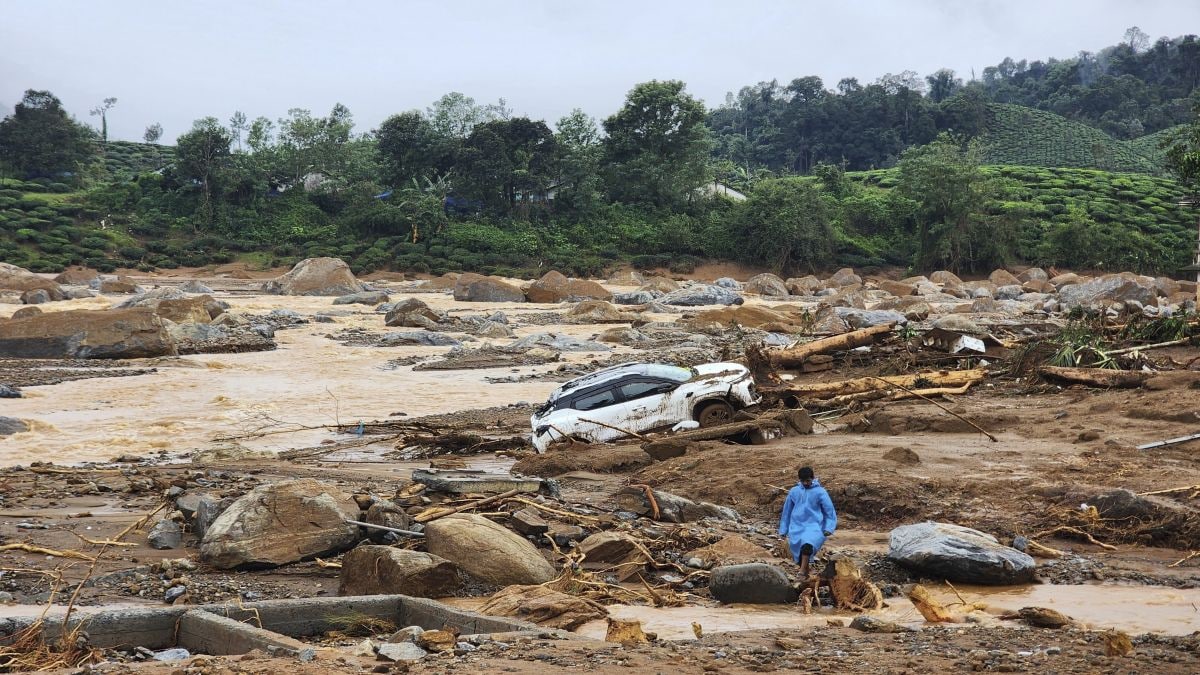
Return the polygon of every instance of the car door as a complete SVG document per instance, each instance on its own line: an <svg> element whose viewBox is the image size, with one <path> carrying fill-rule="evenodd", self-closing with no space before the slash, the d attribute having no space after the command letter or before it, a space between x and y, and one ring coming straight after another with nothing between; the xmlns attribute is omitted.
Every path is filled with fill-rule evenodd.
<svg viewBox="0 0 1200 675"><path fill-rule="evenodd" d="M569 415L574 422L568 425L573 433L592 442L603 442L617 439L626 435L622 432L609 427L620 427L620 422L627 415L619 398L620 381L577 395L571 403L571 410L563 411L565 415Z"/></svg>
<svg viewBox="0 0 1200 675"><path fill-rule="evenodd" d="M642 431L675 423L680 420L674 418L670 404L671 393L678 387L678 383L652 378L639 378L639 379L621 384L618 388L624 413L629 419L629 431Z"/></svg>

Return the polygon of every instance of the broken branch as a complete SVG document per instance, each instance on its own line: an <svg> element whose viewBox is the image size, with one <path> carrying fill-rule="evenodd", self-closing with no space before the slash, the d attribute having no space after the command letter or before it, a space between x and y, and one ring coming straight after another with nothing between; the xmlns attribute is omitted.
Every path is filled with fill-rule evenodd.
<svg viewBox="0 0 1200 675"><path fill-rule="evenodd" d="M51 549L24 543L13 543L9 544L0 545L0 551L6 551L17 550L31 553L58 557L69 558L94 562L96 558L78 551L68 550L61 550Z"/></svg>
<svg viewBox="0 0 1200 675"><path fill-rule="evenodd" d="M490 497L466 503L456 507L447 509L443 509L435 508L418 514L414 519L417 523L425 523L446 516L479 507L488 505L498 501L512 497L523 491L520 489L514 489Z"/></svg>
<svg viewBox="0 0 1200 675"><path fill-rule="evenodd" d="M935 405L942 410L974 428L987 437L993 442L998 442L997 438L989 432L961 415L952 411L946 407L930 398L907 388L899 384L893 384L897 387L915 396ZM884 378L873 378L881 380Z"/></svg>

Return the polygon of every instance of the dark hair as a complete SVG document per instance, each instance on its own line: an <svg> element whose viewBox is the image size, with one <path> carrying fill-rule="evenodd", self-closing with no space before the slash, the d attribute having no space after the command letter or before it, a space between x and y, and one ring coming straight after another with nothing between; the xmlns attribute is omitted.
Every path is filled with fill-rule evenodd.
<svg viewBox="0 0 1200 675"><path fill-rule="evenodd" d="M801 480L810 480L814 478L814 472L812 468L807 466L803 466L798 471L798 478Z"/></svg>

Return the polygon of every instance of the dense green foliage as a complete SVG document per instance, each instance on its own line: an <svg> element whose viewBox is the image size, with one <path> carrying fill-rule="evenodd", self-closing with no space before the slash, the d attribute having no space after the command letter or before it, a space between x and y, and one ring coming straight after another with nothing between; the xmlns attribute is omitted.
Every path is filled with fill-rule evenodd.
<svg viewBox="0 0 1200 675"><path fill-rule="evenodd" d="M356 133L352 113L339 103L324 117L296 108L277 121L236 112L227 123L205 116L170 146L157 146L162 126L149 125L145 143L98 142L96 134L70 118L50 92L30 91L0 128L0 220L0 259L47 272L77 262L100 268L198 266L240 260L265 267L315 256L343 257L358 272L385 269L435 274L461 270L536 276L551 268L575 275L599 274L619 261L688 273L702 258L735 260L789 274L845 265L982 272L1014 262L1169 273L1190 262L1195 220L1178 201L1198 189L1198 123L1179 111L1194 94L1200 63L1192 36L1148 46L1133 32L1122 45L1064 61L1001 64L968 84L943 69L923 79L908 71L864 85L847 78L830 91L816 76L749 86L711 112L678 81L651 81L634 86L619 109L600 123L577 109L555 124L513 115L504 103L480 104L460 93L446 94L426 109L395 113L370 133ZM713 177L747 195L727 199Z"/></svg>

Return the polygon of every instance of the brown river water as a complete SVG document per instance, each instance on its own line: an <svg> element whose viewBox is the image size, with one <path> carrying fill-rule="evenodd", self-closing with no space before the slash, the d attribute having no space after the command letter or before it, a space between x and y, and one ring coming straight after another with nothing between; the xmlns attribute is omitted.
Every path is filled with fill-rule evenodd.
<svg viewBox="0 0 1200 675"><path fill-rule="evenodd" d="M198 355L151 360L156 373L131 377L95 378L24 389L25 398L0 400L0 414L28 421L31 431L0 438L0 466L47 460L59 463L105 461L122 454L149 455L164 451L174 454L212 447L218 438L269 429L381 420L403 411L408 417L543 400L557 384L553 382L489 384L484 377L552 370L555 366L447 371L414 371L408 366L388 368L387 360L413 356L438 356L451 347L347 347L325 337L344 328L364 328L381 334L395 329L384 327L382 316L363 305L331 306L332 298L217 294L237 312L261 315L282 307L305 315L334 310L352 311L333 324L312 323L276 332L277 350L267 352ZM513 319L526 312L562 311L563 306L456 302L446 294L416 294L434 308L474 314L503 310ZM312 446L334 436L328 430L310 430L238 441L246 448L275 451ZM590 325L526 326L517 330L518 337L548 330L587 339L605 328ZM118 299L111 297L45 304L46 311L104 307ZM593 353L566 353L563 361L580 361L608 355ZM0 305L0 316L10 315L18 306ZM395 291L392 299L405 297L403 291Z"/></svg>

